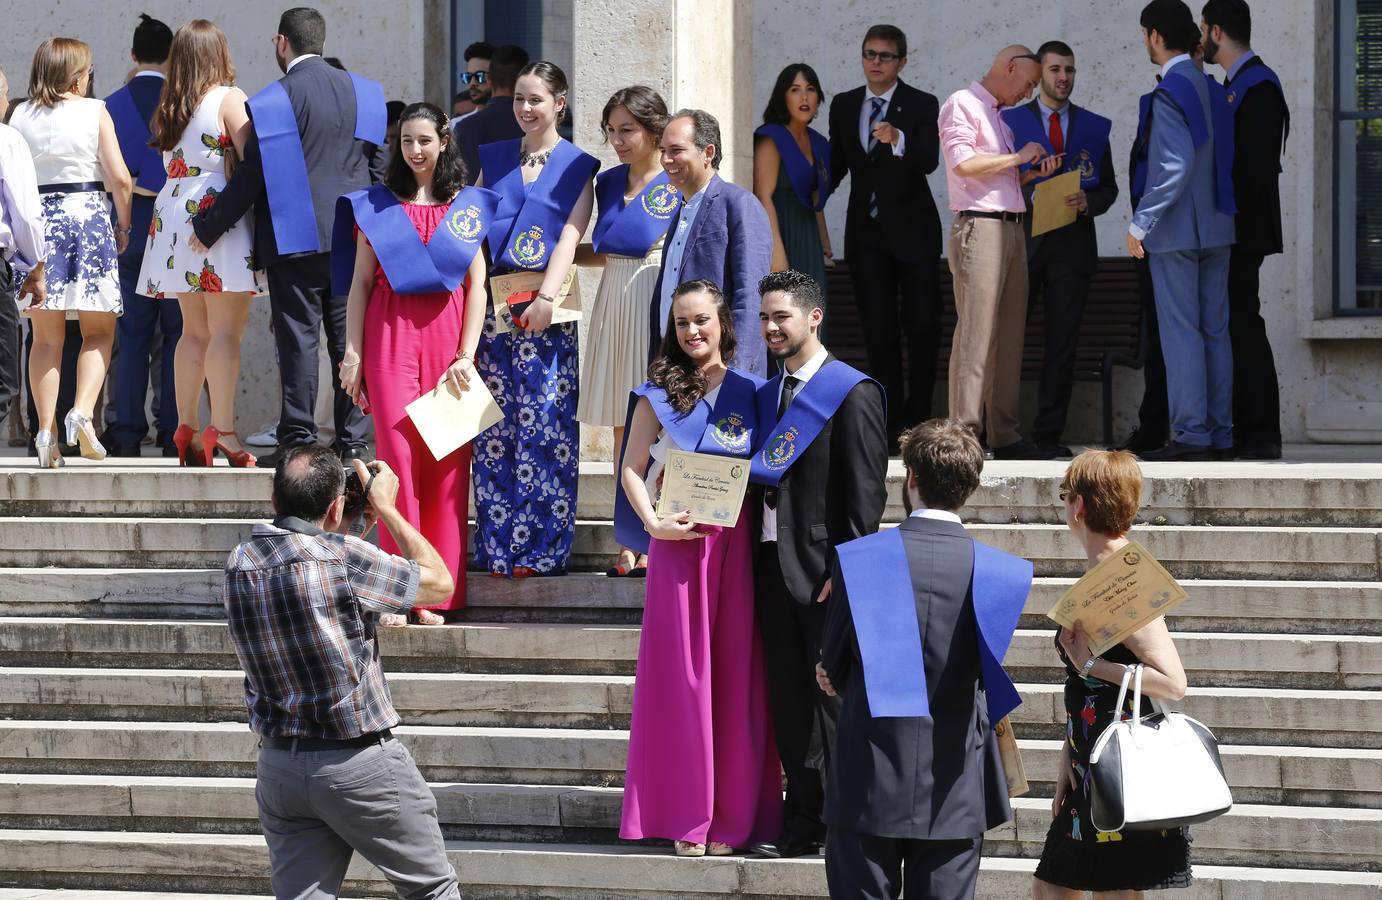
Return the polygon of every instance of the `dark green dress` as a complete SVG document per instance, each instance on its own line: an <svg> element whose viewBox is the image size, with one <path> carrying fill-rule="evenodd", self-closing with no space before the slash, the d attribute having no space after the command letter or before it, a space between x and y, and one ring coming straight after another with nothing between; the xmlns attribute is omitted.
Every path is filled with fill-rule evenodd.
<svg viewBox="0 0 1382 900"><path fill-rule="evenodd" d="M823 296L827 289L826 268L824 263L823 248L816 219L816 213L802 204L792 187L785 166L780 166L778 179L772 198L778 221L779 230L790 268L812 276L821 285Z"/></svg>

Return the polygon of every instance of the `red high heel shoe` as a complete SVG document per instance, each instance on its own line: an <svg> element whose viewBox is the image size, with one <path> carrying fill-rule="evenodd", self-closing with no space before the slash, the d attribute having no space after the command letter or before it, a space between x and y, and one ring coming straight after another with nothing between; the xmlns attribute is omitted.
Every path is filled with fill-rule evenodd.
<svg viewBox="0 0 1382 900"><path fill-rule="evenodd" d="M202 439L205 463L209 467L213 465L215 452L218 448L226 457L231 467L246 468L256 467L257 460L255 456L246 450L233 451L222 443L220 439L223 435L239 438L235 431L220 431L213 426L208 426L202 433Z"/></svg>
<svg viewBox="0 0 1382 900"><path fill-rule="evenodd" d="M202 447L193 445L194 440L198 437L197 431L189 425L179 424L173 436L173 441L178 453L179 466L188 467L201 467L204 453Z"/></svg>

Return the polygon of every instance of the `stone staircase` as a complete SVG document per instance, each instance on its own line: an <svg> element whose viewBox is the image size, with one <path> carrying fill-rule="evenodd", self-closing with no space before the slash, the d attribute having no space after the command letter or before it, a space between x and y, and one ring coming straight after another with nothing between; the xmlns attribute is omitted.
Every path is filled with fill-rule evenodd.
<svg viewBox="0 0 1382 900"><path fill-rule="evenodd" d="M87 465L79 461L60 472L0 467L0 741L0 900L198 897L268 893L266 851L257 830L253 782L254 737L246 728L241 679L217 600L224 553L267 513L268 473L225 469L210 472L151 465ZM1368 898L1382 896L1382 464L1149 464L1145 522L1135 533L1183 582L1192 596L1171 621L1193 687L1180 706L1216 731L1236 799L1232 813L1193 830L1196 885L1185 898ZM643 583L584 573L517 583L470 575L470 607L458 625L384 631L383 649L394 698L405 724L397 730L433 786L444 831L467 898L822 898L826 893L821 860L675 859L666 847L620 844L616 838ZM965 517L978 537L1033 560L1039 577L1007 664L1025 700L1014 716L1034 794L1014 802L1015 820L988 835L978 893L985 898L1024 897L1045 833L1063 715L1059 674L1045 612L1082 567L1058 517L1059 463L992 463ZM576 567L602 568L612 550L612 476L608 463L582 465ZM352 896L392 896L378 872L357 858L347 885ZM894 463L888 522L900 520L900 468Z"/></svg>

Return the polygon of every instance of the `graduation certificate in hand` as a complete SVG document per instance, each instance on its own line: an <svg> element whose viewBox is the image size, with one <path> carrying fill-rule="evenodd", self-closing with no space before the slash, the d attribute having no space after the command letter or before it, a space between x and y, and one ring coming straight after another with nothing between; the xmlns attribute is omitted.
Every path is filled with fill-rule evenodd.
<svg viewBox="0 0 1382 900"><path fill-rule="evenodd" d="M471 441L480 433L501 420L504 415L484 383L477 375L472 377L468 390L457 393L448 384L426 392L404 408L434 458L439 461Z"/></svg>
<svg viewBox="0 0 1382 900"><path fill-rule="evenodd" d="M1081 577L1058 601L1047 616L1066 628L1072 628L1077 620L1081 621L1093 655L1098 656L1159 616L1163 615L1186 600L1188 595L1160 563L1139 543L1131 541Z"/></svg>
<svg viewBox="0 0 1382 900"><path fill-rule="evenodd" d="M670 450L663 470L661 490L656 507L656 514L661 518L690 510L692 523L730 527L736 525L748 485L750 465L746 459L674 450Z"/></svg>

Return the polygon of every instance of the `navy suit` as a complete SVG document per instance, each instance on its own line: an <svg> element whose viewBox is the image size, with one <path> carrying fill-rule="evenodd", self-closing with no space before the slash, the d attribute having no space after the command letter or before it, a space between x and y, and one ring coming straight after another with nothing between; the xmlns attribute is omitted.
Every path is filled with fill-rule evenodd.
<svg viewBox="0 0 1382 900"><path fill-rule="evenodd" d="M150 375L150 355L157 332L162 334L157 431L160 441L171 447L171 434L178 424L174 371L175 347L183 328L180 308L175 298L159 300L140 294L138 280L147 244L155 198L136 191L131 200L131 231L128 245L117 261L124 313L117 321L117 350L113 363L113 408L115 420L111 430L112 444L137 449L148 432L145 404ZM151 123L165 80L153 74L140 74L106 100L114 115L127 107L109 102L118 94L127 93L144 123ZM141 166L154 160L139 147L121 145L122 156L135 182L149 178Z"/></svg>
<svg viewBox="0 0 1382 900"><path fill-rule="evenodd" d="M960 523L935 519L912 517L900 524L923 646L923 656L930 717L873 718L870 711L847 585L837 563L834 570L822 648L822 662L843 702L828 777L825 819L829 829L825 864L832 898L896 898L905 885L906 898L960 898L973 896L984 832L1011 819L1005 776L980 680L979 639L972 595L974 544Z"/></svg>
<svg viewBox="0 0 1382 900"><path fill-rule="evenodd" d="M761 300L757 284L771 269L772 234L766 213L752 192L724 180L716 173L707 186L700 207L691 225L681 264L679 283L704 278L719 286L731 308L737 342L735 366L763 377L767 371L767 359L759 319ZM661 346L663 327L661 301L667 257L666 250L650 302L649 360L655 358ZM674 214L667 233L669 246L678 228L684 205Z"/></svg>
<svg viewBox="0 0 1382 900"><path fill-rule="evenodd" d="M466 169L467 184L474 185L480 174L479 147L485 144L523 138L523 132L514 114L512 96L491 97L491 101L457 124L454 131L454 137Z"/></svg>
<svg viewBox="0 0 1382 900"><path fill-rule="evenodd" d="M214 205L192 219L199 240L210 246L253 207L255 263L266 268L282 384L282 404L277 436L280 447L316 441L314 410L317 396L319 335L324 325L334 373L346 349L346 297L331 295L329 251L337 197L381 181L388 162L382 147L355 138L356 96L353 82L347 73L334 68L317 55L301 61L279 81L289 97L299 129L316 218L320 253L279 255L270 216L258 139L252 123L243 159ZM340 447L363 447L367 436L364 416L333 379L335 422Z"/></svg>

